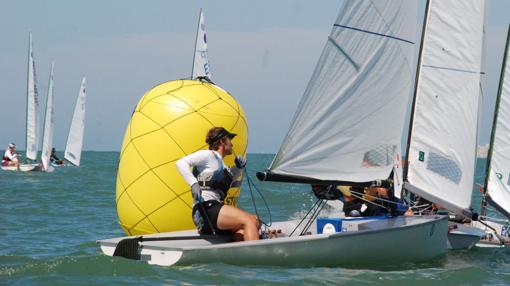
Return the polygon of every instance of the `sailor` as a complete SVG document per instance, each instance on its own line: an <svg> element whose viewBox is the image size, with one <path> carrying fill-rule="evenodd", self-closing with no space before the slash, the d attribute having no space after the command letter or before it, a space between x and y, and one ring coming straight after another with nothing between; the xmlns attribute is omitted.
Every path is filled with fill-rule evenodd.
<svg viewBox="0 0 510 286"><path fill-rule="evenodd" d="M259 240L259 222L256 216L231 205L225 205L223 202L231 185L241 175L241 170L246 164L246 159L238 155L235 159L235 166L230 168L224 164L223 158L233 152L231 139L237 135L229 132L224 127L212 127L206 135L206 142L209 146L209 150L199 150L178 160L176 164L179 171L191 188L193 197L193 207L192 214L193 220L200 234L218 233L223 234L233 234L234 240Z"/></svg>
<svg viewBox="0 0 510 286"><path fill-rule="evenodd" d="M56 165L63 165L64 162L57 157L55 153L56 152L55 148L52 148L51 150L50 159L51 163L55 164Z"/></svg>
<svg viewBox="0 0 510 286"><path fill-rule="evenodd" d="M8 146L8 147L4 154L2 161L2 166L15 166L19 168L19 154L15 151L15 147L16 147L14 143L10 143Z"/></svg>
<svg viewBox="0 0 510 286"><path fill-rule="evenodd" d="M390 197L390 193L387 188L381 187L369 187L365 188L361 187L334 185L312 185L312 190L317 198L330 200L339 199L343 202L343 208L342 210L346 216L350 217L369 216L378 216L387 214L391 210L393 215L392 207L388 205L388 203L380 200L380 199L387 200L391 199Z"/></svg>

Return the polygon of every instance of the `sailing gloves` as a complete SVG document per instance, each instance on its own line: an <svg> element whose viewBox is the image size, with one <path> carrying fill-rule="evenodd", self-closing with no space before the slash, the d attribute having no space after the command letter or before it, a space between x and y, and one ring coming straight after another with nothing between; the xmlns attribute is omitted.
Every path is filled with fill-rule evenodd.
<svg viewBox="0 0 510 286"><path fill-rule="evenodd" d="M191 189L194 201L199 203L204 201L201 195L201 189L198 183L199 182L195 183L191 186Z"/></svg>
<svg viewBox="0 0 510 286"><path fill-rule="evenodd" d="M234 161L237 168L241 169L245 167L247 163L247 161L245 157L240 156L236 156Z"/></svg>

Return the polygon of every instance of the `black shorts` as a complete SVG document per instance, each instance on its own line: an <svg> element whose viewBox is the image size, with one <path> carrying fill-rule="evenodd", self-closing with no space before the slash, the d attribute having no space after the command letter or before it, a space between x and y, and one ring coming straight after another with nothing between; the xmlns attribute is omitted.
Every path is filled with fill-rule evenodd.
<svg viewBox="0 0 510 286"><path fill-rule="evenodd" d="M217 225L217 222L220 210L224 206L221 202L214 200L210 200L205 202L199 203L204 207L203 209L197 204L193 207L192 214L195 215L195 212L199 212L203 220L203 227L199 230L201 234L211 234L213 233L207 220L209 220L215 230L217 234L226 234L230 235L233 233L229 230L220 230ZM205 210L206 214L204 215L201 210Z"/></svg>

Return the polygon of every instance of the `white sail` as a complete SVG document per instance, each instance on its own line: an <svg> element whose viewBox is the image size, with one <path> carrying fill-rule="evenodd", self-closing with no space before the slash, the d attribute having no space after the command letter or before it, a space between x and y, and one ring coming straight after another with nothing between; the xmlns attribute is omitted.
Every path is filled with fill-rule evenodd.
<svg viewBox="0 0 510 286"><path fill-rule="evenodd" d="M510 126L510 64L508 60L510 57L510 28L509 29L502 70L498 101L496 104L495 117L491 142L491 150L488 158L489 162L488 183L486 190L489 198L489 202L504 214L510 218Z"/></svg>
<svg viewBox="0 0 510 286"><path fill-rule="evenodd" d="M314 72L302 98L287 134L270 168L270 173L286 177L297 177L324 180L363 182L388 178L393 168L395 157L399 149L406 110L410 96L416 68L413 62L416 19L416 1L401 1L346 1L343 5Z"/></svg>
<svg viewBox="0 0 510 286"><path fill-rule="evenodd" d="M64 154L64 158L75 166L79 166L80 164L84 133L85 123L85 112L86 94L85 85L86 81L85 77L83 77L80 88L75 107L73 116Z"/></svg>
<svg viewBox="0 0 510 286"><path fill-rule="evenodd" d="M51 172L53 168L50 163L51 150L53 146L53 133L54 121L53 92L54 88L53 81L53 77L54 63L52 63L51 68L49 82L47 99L46 104L46 109L44 125L44 130L42 148L41 160L42 166L44 171Z"/></svg>
<svg viewBox="0 0 510 286"><path fill-rule="evenodd" d="M32 47L32 35L33 34L29 33L29 41L28 62L27 85L27 95L26 118L26 158L33 160L36 160L39 147L38 143L39 139L38 134L38 119L37 121L39 101L38 94L36 85L36 81L35 64Z"/></svg>
<svg viewBox="0 0 510 286"><path fill-rule="evenodd" d="M192 75L192 79L196 79L198 77L207 77L211 80L211 75L208 57L207 46L207 38L205 29L204 18L202 8L199 15L199 22L197 32L194 57Z"/></svg>
<svg viewBox="0 0 510 286"><path fill-rule="evenodd" d="M485 4L483 0L430 0L427 16L427 25L424 32L421 62L417 84L408 153L408 168L406 189L428 200L439 204L453 211L462 211L470 208L476 159L477 137L477 116L479 108L480 83L483 47L483 35Z"/></svg>

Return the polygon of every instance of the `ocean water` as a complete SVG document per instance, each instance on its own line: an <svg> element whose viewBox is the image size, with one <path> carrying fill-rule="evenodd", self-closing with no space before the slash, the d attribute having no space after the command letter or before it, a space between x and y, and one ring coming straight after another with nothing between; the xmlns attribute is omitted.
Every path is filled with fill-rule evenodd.
<svg viewBox="0 0 510 286"><path fill-rule="evenodd" d="M168 267L152 266L145 263L103 256L95 240L125 235L117 222L115 203L115 182L119 152L83 152L82 166L59 168L53 173L24 173L0 171L0 285L120 285L124 284L143 285L179 284L190 285L332 285L432 285L510 285L510 248L498 249L477 248L461 251L449 251L445 256L423 264L405 267L401 269L383 270L332 268L299 268L240 266L220 264L195 265L183 267ZM271 154L249 154L248 159L248 173L258 186L269 206L273 220L298 218L315 202L307 185L274 183L259 183L255 177L255 171L265 169L273 158ZM245 179L239 205L249 211L253 211L250 195ZM485 160L479 158L476 181L483 183ZM263 219L267 221L269 217L260 198L257 205ZM473 194L473 206L478 210L481 196L476 190Z"/></svg>

